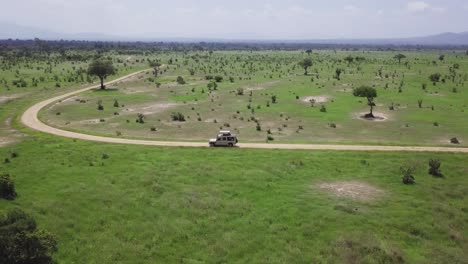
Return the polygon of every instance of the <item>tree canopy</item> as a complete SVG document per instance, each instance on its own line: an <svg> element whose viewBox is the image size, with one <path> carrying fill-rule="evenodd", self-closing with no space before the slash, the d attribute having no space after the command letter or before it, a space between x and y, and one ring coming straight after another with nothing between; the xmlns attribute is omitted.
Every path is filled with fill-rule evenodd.
<svg viewBox="0 0 468 264"><path fill-rule="evenodd" d="M103 59L97 59L92 62L89 66L88 70L88 74L91 75L98 76L101 82L101 89L105 89L104 83L104 79L108 76L114 74L115 74L115 69L113 65L111 60Z"/></svg>
<svg viewBox="0 0 468 264"><path fill-rule="evenodd" d="M305 58L305 59L299 62L299 64L303 69L304 67L305 73L306 76L307 74L307 69L313 65L313 63L311 59L309 58Z"/></svg>
<svg viewBox="0 0 468 264"><path fill-rule="evenodd" d="M403 54L400 53L394 56L394 58L398 60L398 63L401 63L401 60L406 58L407 57Z"/></svg>
<svg viewBox="0 0 468 264"><path fill-rule="evenodd" d="M12 209L4 216L0 216L0 260L4 263L11 263L26 264L30 263L41 264L45 264L54 263L51 255L57 251L57 243L55 237L49 233L45 231L37 229L37 225L34 219L19 209Z"/></svg>
<svg viewBox="0 0 468 264"><path fill-rule="evenodd" d="M362 87L355 88L353 91L353 95L359 97L363 97L367 98L368 102L368 106L370 106L370 113L365 116L367 117L374 118L373 111L373 107L375 106L374 99L375 98L377 97L377 93L376 89L368 86L360 86Z"/></svg>

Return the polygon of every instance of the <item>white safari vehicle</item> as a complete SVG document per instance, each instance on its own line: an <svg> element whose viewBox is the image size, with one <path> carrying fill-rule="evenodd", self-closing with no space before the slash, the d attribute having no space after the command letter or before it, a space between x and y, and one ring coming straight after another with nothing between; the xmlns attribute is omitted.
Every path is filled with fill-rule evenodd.
<svg viewBox="0 0 468 264"><path fill-rule="evenodd" d="M219 133L216 138L210 139L209 141L209 145L212 147L219 146L230 147L234 147L238 142L237 136L229 131L219 131Z"/></svg>

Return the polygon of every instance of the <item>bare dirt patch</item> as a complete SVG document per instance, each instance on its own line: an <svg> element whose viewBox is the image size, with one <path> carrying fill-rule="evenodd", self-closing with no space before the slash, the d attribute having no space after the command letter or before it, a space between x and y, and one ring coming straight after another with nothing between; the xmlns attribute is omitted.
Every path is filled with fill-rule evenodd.
<svg viewBox="0 0 468 264"><path fill-rule="evenodd" d="M18 94L14 94L12 95L4 96L0 96L0 105L8 102L18 98L22 96Z"/></svg>
<svg viewBox="0 0 468 264"><path fill-rule="evenodd" d="M155 103L150 105L136 106L132 106L125 111L128 113L141 113L145 115L149 115L162 112L168 109L176 107L182 104L178 103Z"/></svg>
<svg viewBox="0 0 468 264"><path fill-rule="evenodd" d="M311 103L309 102L314 101L316 103L324 103L328 101L329 99L329 97L327 96L309 96L301 98L301 101L307 103Z"/></svg>
<svg viewBox="0 0 468 264"><path fill-rule="evenodd" d="M268 88L278 83L280 81L271 81L269 82L268 82L253 86L250 86L244 87L245 91L254 91L263 90Z"/></svg>
<svg viewBox="0 0 468 264"><path fill-rule="evenodd" d="M15 129L11 127L12 118L7 118L5 121L4 126L0 126L0 135L1 133L0 140L0 147L1 147L18 142L21 138L26 136Z"/></svg>
<svg viewBox="0 0 468 264"><path fill-rule="evenodd" d="M328 192L338 197L343 198L347 198L355 200L366 201L374 200L381 197L384 193L383 190L364 182L356 181L342 181L340 182L336 182L320 183L316 186L320 189Z"/></svg>

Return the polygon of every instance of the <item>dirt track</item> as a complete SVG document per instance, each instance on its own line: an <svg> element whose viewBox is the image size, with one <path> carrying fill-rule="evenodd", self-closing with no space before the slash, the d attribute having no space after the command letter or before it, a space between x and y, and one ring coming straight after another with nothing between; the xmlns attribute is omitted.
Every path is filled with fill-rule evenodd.
<svg viewBox="0 0 468 264"><path fill-rule="evenodd" d="M55 128L42 123L38 118L38 114L41 109L54 102L59 101L91 89L98 88L100 85L96 85L78 90L37 103L25 111L21 118L21 122L28 127L42 132L59 136L77 139L110 143L139 145L160 146L183 147L208 147L208 143L190 142L177 142L161 141L141 140L107 137L97 136L72 132ZM326 145L304 144L283 144L261 143L240 143L239 148L272 149L292 149L315 150L327 150L370 151L403 151L426 152L441 152L468 153L468 148L440 147L397 146L356 145ZM138 71L105 84L109 85L126 79L148 70Z"/></svg>

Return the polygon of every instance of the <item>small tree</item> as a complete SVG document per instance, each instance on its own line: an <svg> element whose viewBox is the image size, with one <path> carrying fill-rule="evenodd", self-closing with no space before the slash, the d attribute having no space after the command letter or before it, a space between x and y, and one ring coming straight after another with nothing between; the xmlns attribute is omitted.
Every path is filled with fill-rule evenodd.
<svg viewBox="0 0 468 264"><path fill-rule="evenodd" d="M312 49L307 49L305 52L310 56L312 52Z"/></svg>
<svg viewBox="0 0 468 264"><path fill-rule="evenodd" d="M435 74L431 74L429 77L430 80L434 83L439 82L441 77L441 74L439 73L433 73Z"/></svg>
<svg viewBox="0 0 468 264"><path fill-rule="evenodd" d="M277 101L277 97L278 96L275 95L271 96L271 100L274 105Z"/></svg>
<svg viewBox="0 0 468 264"><path fill-rule="evenodd" d="M346 61L347 61L348 65L352 63L354 61L354 57L353 57L350 55L349 55L343 59Z"/></svg>
<svg viewBox="0 0 468 264"><path fill-rule="evenodd" d="M137 114L137 118L136 122L138 123L143 124L146 122L144 121L145 117L144 114L140 113Z"/></svg>
<svg viewBox="0 0 468 264"><path fill-rule="evenodd" d="M4 174L0 175L0 198L6 199L9 200L13 200L16 198L17 194L15 190L15 185L11 178L9 174Z"/></svg>
<svg viewBox="0 0 468 264"><path fill-rule="evenodd" d="M112 106L116 107L119 107L119 103L117 99L114 99L114 105Z"/></svg>
<svg viewBox="0 0 468 264"><path fill-rule="evenodd" d="M437 159L430 159L429 162L429 171L428 171L430 175L437 177L443 177L443 175L440 170L441 164L441 162Z"/></svg>
<svg viewBox="0 0 468 264"><path fill-rule="evenodd" d="M115 74L115 69L113 65L111 60L97 59L90 64L88 70L88 74L94 76L92 75L99 77L101 84L101 89L105 89L104 82L104 80L107 76Z"/></svg>
<svg viewBox="0 0 468 264"><path fill-rule="evenodd" d="M370 113L365 115L366 118L374 118L373 111L373 107L375 106L374 99L375 98L377 97L377 93L376 89L371 87L366 86L362 86L358 88L355 88L353 91L353 95L355 96L362 97L366 97L368 101L368 106L370 106Z"/></svg>
<svg viewBox="0 0 468 264"><path fill-rule="evenodd" d="M308 68L312 66L313 64L311 59L309 58L304 59L303 61L299 62L299 64L305 71L304 75L307 75L308 73Z"/></svg>
<svg viewBox="0 0 468 264"><path fill-rule="evenodd" d="M413 176L414 168L410 167L401 167L400 170L403 175L402 179L403 183L407 185L416 183L415 182L415 177Z"/></svg>
<svg viewBox="0 0 468 264"><path fill-rule="evenodd" d="M343 72L343 69L339 68L338 68L335 70L336 74L335 76L337 80L340 80L340 76Z"/></svg>
<svg viewBox="0 0 468 264"><path fill-rule="evenodd" d="M406 58L406 57L405 55L400 53L400 54L395 55L394 58L394 59L398 60L398 63L401 64L401 60Z"/></svg>
<svg viewBox="0 0 468 264"><path fill-rule="evenodd" d="M421 108L422 108L423 99L422 101L422 99L418 99L418 107Z"/></svg>
<svg viewBox="0 0 468 264"><path fill-rule="evenodd" d="M154 68L153 69L153 73L155 77L159 77L158 76L160 69L161 63L157 60L153 60L155 61L150 61L149 63L150 67Z"/></svg>
<svg viewBox="0 0 468 264"><path fill-rule="evenodd" d="M102 100L98 100L97 105L98 105L97 109L101 111L104 110L104 107L102 103Z"/></svg>

